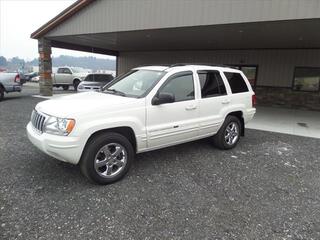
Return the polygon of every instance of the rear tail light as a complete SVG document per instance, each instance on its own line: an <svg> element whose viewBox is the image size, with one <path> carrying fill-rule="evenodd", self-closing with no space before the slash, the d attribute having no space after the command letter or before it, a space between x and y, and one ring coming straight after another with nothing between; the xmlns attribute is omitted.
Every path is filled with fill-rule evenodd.
<svg viewBox="0 0 320 240"><path fill-rule="evenodd" d="M19 83L20 83L20 75L18 73L15 77L14 82Z"/></svg>
<svg viewBox="0 0 320 240"><path fill-rule="evenodd" d="M252 107L255 107L256 105L257 99L256 101L256 96L254 93L252 96Z"/></svg>

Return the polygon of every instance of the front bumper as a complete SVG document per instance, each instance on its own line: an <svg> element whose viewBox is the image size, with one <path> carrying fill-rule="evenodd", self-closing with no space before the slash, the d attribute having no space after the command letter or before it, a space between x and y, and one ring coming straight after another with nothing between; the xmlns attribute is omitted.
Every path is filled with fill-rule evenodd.
<svg viewBox="0 0 320 240"><path fill-rule="evenodd" d="M101 86L93 86L82 84L79 85L77 90L80 92L86 92L95 91L99 91L101 90Z"/></svg>
<svg viewBox="0 0 320 240"><path fill-rule="evenodd" d="M59 136L43 133L40 134L32 125L30 121L27 126L27 134L30 141L39 149L43 152L61 161L68 162L72 164L78 164L79 160L80 160L83 148L79 143L79 139L75 137L65 136Z"/></svg>

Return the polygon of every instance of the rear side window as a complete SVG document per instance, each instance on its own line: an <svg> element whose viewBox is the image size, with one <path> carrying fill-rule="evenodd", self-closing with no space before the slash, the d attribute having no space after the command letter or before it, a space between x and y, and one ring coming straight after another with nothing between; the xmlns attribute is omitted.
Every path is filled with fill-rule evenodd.
<svg viewBox="0 0 320 240"><path fill-rule="evenodd" d="M241 75L240 73L228 72L224 72L225 75L229 83L232 93L236 93L247 92L249 91L245 81Z"/></svg>
<svg viewBox="0 0 320 240"><path fill-rule="evenodd" d="M201 90L201 94L202 98L207 98L216 96L225 95L226 93L226 89L221 76L219 72L217 71L198 71L198 74L200 82Z"/></svg>

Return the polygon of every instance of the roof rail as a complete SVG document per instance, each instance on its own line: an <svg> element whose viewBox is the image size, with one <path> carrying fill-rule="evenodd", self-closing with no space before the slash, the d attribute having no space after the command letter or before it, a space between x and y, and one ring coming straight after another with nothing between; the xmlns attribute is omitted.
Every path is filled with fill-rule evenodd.
<svg viewBox="0 0 320 240"><path fill-rule="evenodd" d="M151 66L162 66L167 67L171 65L169 64L144 64L140 65L134 68L144 67Z"/></svg>
<svg viewBox="0 0 320 240"><path fill-rule="evenodd" d="M203 65L217 67L226 67L236 69L236 67L231 65L220 64L206 63L176 63L174 64L145 64L137 66L138 67L156 66L163 66L168 68L164 69L165 70L166 70L170 68L182 66L193 65Z"/></svg>
<svg viewBox="0 0 320 240"><path fill-rule="evenodd" d="M224 67L234 67L231 65L222 64L206 63L178 63L170 65L170 67L182 66L191 65L205 65L209 66Z"/></svg>
<svg viewBox="0 0 320 240"><path fill-rule="evenodd" d="M203 65L207 66L220 67L226 67L236 69L236 67L231 65L220 64L206 63L178 63L170 65L167 69L169 68L182 66L191 65Z"/></svg>

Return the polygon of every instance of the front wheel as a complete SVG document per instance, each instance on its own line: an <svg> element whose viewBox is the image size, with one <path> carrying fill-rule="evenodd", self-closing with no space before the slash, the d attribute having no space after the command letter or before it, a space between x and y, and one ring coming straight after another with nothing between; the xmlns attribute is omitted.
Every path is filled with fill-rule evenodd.
<svg viewBox="0 0 320 240"><path fill-rule="evenodd" d="M80 80L76 79L76 81L75 79L73 83L74 89L76 92L78 89L78 85L80 84Z"/></svg>
<svg viewBox="0 0 320 240"><path fill-rule="evenodd" d="M69 89L69 86L67 85L61 86L63 87L63 91L64 89L65 91Z"/></svg>
<svg viewBox="0 0 320 240"><path fill-rule="evenodd" d="M82 173L90 180L96 183L101 184L109 184L117 181L124 177L128 171L134 158L134 151L132 145L127 138L120 134L111 132L99 135L90 140L84 152L80 162L80 168Z"/></svg>
<svg viewBox="0 0 320 240"><path fill-rule="evenodd" d="M230 115L228 116L227 116L222 126L216 135L213 137L214 145L220 149L227 150L225 149L230 149L234 148L237 144L240 138L241 130L241 124L239 119L235 116Z"/></svg>

